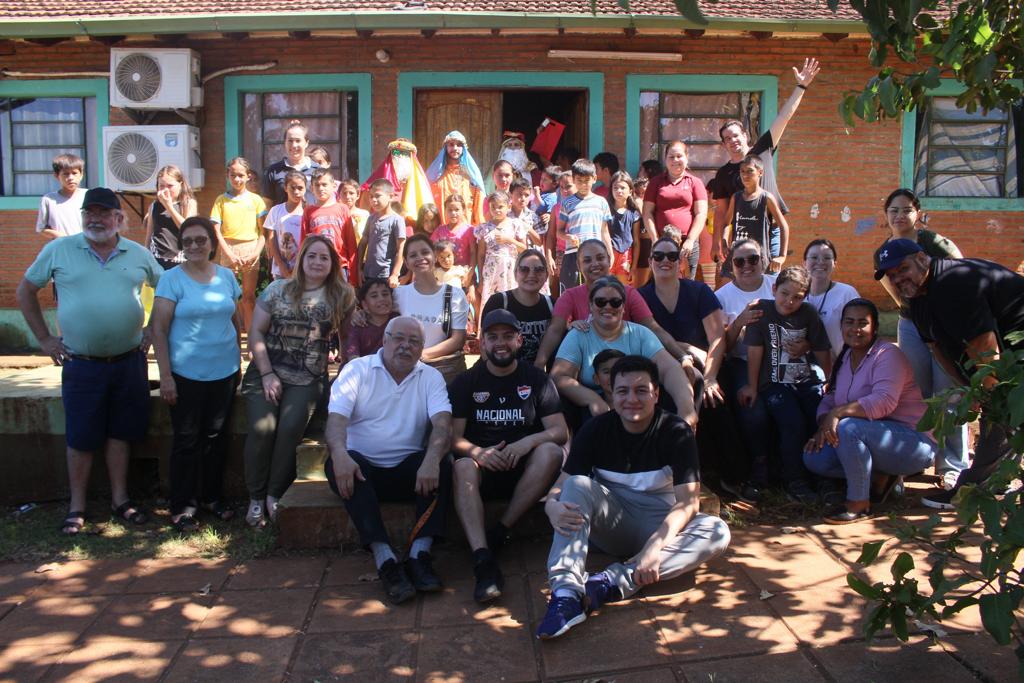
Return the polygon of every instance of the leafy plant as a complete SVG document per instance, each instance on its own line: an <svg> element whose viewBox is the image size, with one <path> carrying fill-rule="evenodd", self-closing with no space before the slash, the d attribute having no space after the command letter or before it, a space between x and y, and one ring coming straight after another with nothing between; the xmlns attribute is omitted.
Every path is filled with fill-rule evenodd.
<svg viewBox="0 0 1024 683"><path fill-rule="evenodd" d="M931 552L926 588L910 575L915 568L915 561L907 552L899 552L891 566L892 582L868 583L852 572L846 577L851 589L877 604L865 621L864 632L869 639L888 624L897 638L906 641L909 636L908 618L929 617L940 622L968 609L978 608L984 628L1000 646L1016 645L1020 676L1024 678L1024 628L1021 605L1024 594L1024 576L1017 561L1024 544L1024 498L1020 489L1005 493L1014 481L1024 479L1021 456L1024 451L1024 351L1007 351L997 359L975 365L969 386L951 390L928 401L929 407L917 428L932 429L941 440L952 433L958 426L975 419L983 410L987 421L1006 431L1014 456L1004 460L985 484L961 486L955 497L957 524L948 537L937 539L935 531L942 518L933 514L922 526L894 519L896 539L924 544ZM961 551L965 544L978 545L977 537L968 536L978 521L982 522L980 547L981 559L976 564L965 559ZM876 561L886 540L865 543L857 562L866 566ZM1014 333L1006 337L1010 344L1024 339L1024 334ZM986 388L985 378L995 378L995 384Z"/></svg>

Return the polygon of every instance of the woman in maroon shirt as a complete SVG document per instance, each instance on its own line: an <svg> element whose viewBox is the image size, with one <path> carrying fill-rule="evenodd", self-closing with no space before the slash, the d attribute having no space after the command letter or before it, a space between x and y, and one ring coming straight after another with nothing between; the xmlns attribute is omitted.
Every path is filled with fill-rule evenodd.
<svg viewBox="0 0 1024 683"><path fill-rule="evenodd" d="M702 181L687 171L687 159L686 146L683 141L674 141L667 147L665 155L665 172L651 179L644 196L643 209L644 227L654 240L661 236L666 226L674 226L682 233L681 257L686 259L690 267L690 278L694 277L700 253L699 240L705 226L708 210L708 197L706 189Z"/></svg>

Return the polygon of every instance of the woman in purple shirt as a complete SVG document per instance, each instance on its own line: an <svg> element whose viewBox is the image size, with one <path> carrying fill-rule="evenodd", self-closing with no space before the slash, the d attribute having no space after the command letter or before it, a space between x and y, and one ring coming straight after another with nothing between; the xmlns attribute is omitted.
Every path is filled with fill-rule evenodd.
<svg viewBox="0 0 1024 683"><path fill-rule="evenodd" d="M842 307L841 323L844 346L835 364L826 394L817 411L819 428L805 446L804 461L808 469L823 476L847 481L846 502L827 512L824 521L833 524L846 524L868 517L872 500L884 501L903 475L918 472L933 464L938 447L928 434L917 431L916 426L926 408L908 360L896 345L878 339L878 310L871 301L857 297Z"/></svg>

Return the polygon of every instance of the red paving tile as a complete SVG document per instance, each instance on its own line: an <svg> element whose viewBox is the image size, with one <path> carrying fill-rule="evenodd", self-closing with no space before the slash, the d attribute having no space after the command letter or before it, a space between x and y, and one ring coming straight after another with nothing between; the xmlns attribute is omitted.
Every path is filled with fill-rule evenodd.
<svg viewBox="0 0 1024 683"><path fill-rule="evenodd" d="M524 628L528 628L528 616L525 598L524 577L520 575L506 575L502 598L485 605L479 605L473 598L474 579L468 578L447 582L440 598L423 602L422 625L426 627L461 624L465 625L483 622L501 622L505 624L520 624Z"/></svg>
<svg viewBox="0 0 1024 683"><path fill-rule="evenodd" d="M304 637L290 680L295 681L410 681L414 675L417 635L409 632L378 631L378 632L315 634Z"/></svg>
<svg viewBox="0 0 1024 683"><path fill-rule="evenodd" d="M747 601L724 610L710 602L697 601L692 604L673 608L657 606L650 607L663 636L674 656L684 660L796 650L798 643L789 628L758 600L757 595L751 595Z"/></svg>
<svg viewBox="0 0 1024 683"><path fill-rule="evenodd" d="M89 683L96 682L154 680L166 669L174 655L183 646L181 641L160 642L134 638L123 638L97 641L87 640L63 656L58 664L49 671L43 680L48 682Z"/></svg>
<svg viewBox="0 0 1024 683"><path fill-rule="evenodd" d="M322 589L319 595L312 619L308 629L308 633L343 631L355 631L385 629L411 630L415 621L417 606L415 600L398 606L386 603L380 582Z"/></svg>
<svg viewBox="0 0 1024 683"><path fill-rule="evenodd" d="M123 593L136 579L141 570L142 564L137 560L85 560L51 564L44 567L53 569L42 574L46 579L45 592L49 595L67 594L72 595L118 595Z"/></svg>
<svg viewBox="0 0 1024 683"><path fill-rule="evenodd" d="M167 683L202 682L219 683L223 681L280 681L283 677L298 637L293 636L285 638L223 638L190 642L175 661L164 680Z"/></svg>
<svg viewBox="0 0 1024 683"><path fill-rule="evenodd" d="M286 637L296 634L302 626L314 597L315 588L285 589L263 591L226 591L221 594L194 634L196 638L239 636L274 638Z"/></svg>
<svg viewBox="0 0 1024 683"><path fill-rule="evenodd" d="M863 620L870 607L867 601L850 589L844 576L815 587L791 592L780 591L765 601L767 607L782 618L786 625L793 631L800 642L817 646L828 645L863 637Z"/></svg>
<svg viewBox="0 0 1024 683"><path fill-rule="evenodd" d="M953 635L943 641L943 646L962 660L967 667L981 673L993 681L1010 681L1019 678L1018 662L1012 646L1001 647L986 633Z"/></svg>
<svg viewBox="0 0 1024 683"><path fill-rule="evenodd" d="M424 629L418 655L417 679L421 681L502 681L506 683L537 680L538 676L536 661L532 652L529 631L522 625L494 621L475 625Z"/></svg>
<svg viewBox="0 0 1024 683"><path fill-rule="evenodd" d="M575 679L564 683L599 683L599 681L607 681L617 683L674 683L678 680L683 680L675 674L673 669L667 668L658 668L642 671L624 672L619 672L600 679L589 678Z"/></svg>
<svg viewBox="0 0 1024 683"><path fill-rule="evenodd" d="M178 592L191 593L200 592L209 585L209 590L216 591L222 587L235 564L234 560L175 559L169 558L148 561L144 563L141 574L126 591L130 593L159 593Z"/></svg>
<svg viewBox="0 0 1024 683"><path fill-rule="evenodd" d="M86 637L93 640L111 639L126 640L158 640L184 639L201 624L209 612L213 596L151 595L126 595L114 600L86 633Z"/></svg>
<svg viewBox="0 0 1024 683"><path fill-rule="evenodd" d="M232 574L226 588L228 590L313 587L319 584L327 563L327 558L272 558L252 560L236 568Z"/></svg>
<svg viewBox="0 0 1024 683"><path fill-rule="evenodd" d="M786 534L777 528L758 527L734 532L728 555L732 563L740 565L759 588L772 592L812 588L839 577L843 577L850 570L826 551L820 544L802 532Z"/></svg>
<svg viewBox="0 0 1024 683"><path fill-rule="evenodd" d="M13 563L0 563L0 599L23 599L29 595L38 587L46 582L46 574L35 571L41 566L37 564Z"/></svg>
<svg viewBox="0 0 1024 683"><path fill-rule="evenodd" d="M875 680L909 681L940 680L944 683L957 683L977 680L972 674L938 646L933 646L926 640L905 644L892 640L876 641L869 645L859 642L832 646L814 650L812 655L821 662L835 680L841 683L848 681L858 683Z"/></svg>
<svg viewBox="0 0 1024 683"><path fill-rule="evenodd" d="M775 683L780 680L789 683L819 683L825 680L820 667L810 661L803 653L796 652L766 654L750 657L729 657L708 661L683 663L680 668L688 681L713 681L717 683Z"/></svg>
<svg viewBox="0 0 1024 683"><path fill-rule="evenodd" d="M0 645L0 681L16 681L20 683L26 683L40 680L50 666L57 662L61 655L71 650L72 645L50 645L29 644L27 645Z"/></svg>
<svg viewBox="0 0 1024 683"><path fill-rule="evenodd" d="M376 580L377 574L371 554L360 549L347 554L331 558L327 571L321 584L325 586L338 586L365 583L367 578L371 577Z"/></svg>
<svg viewBox="0 0 1024 683"><path fill-rule="evenodd" d="M8 643L16 645L41 644L66 644L75 641L89 625L93 623L112 599L108 597L74 597L32 598L19 605L6 616L0 624L0 643Z"/></svg>

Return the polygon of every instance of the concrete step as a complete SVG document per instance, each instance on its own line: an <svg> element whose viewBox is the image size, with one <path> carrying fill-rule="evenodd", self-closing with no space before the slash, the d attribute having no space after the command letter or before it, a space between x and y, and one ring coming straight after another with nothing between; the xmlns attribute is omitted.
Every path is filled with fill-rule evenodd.
<svg viewBox="0 0 1024 683"><path fill-rule="evenodd" d="M359 539L340 498L333 493L324 477L321 464L320 479L299 479L291 486L280 501L277 518L280 546L290 549L308 549L337 547L342 543L357 543ZM382 505L382 515L387 532L396 544L403 546L415 523L413 506L409 504L387 503ZM513 535L517 537L530 537L551 532L551 526L539 503L529 510L514 528ZM706 490L701 493L701 511L716 516L720 514L720 500L713 492ZM464 535L454 510L448 510L447 536L450 540L463 543ZM485 503L485 513L488 520L496 519L504 509L506 503L499 501Z"/></svg>
<svg viewBox="0 0 1024 683"><path fill-rule="evenodd" d="M328 456L328 450L325 444L319 440L306 437L299 445L296 450L296 481L325 481L324 464Z"/></svg>

